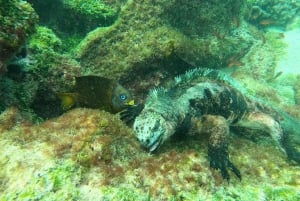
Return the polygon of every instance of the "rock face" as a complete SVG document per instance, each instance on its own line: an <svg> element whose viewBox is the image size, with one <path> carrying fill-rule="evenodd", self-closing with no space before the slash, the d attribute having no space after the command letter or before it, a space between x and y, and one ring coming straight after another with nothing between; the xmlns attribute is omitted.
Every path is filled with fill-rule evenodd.
<svg viewBox="0 0 300 201"><path fill-rule="evenodd" d="M51 118L62 113L55 91L71 91L74 77L87 74L100 75L110 78L121 78L120 83L133 92L137 104L145 99L148 88L157 86L190 68L198 67L234 67L233 76L252 89L251 93L260 95L275 104L282 103L282 107L299 118L300 84L294 84L294 97L297 108L284 102L277 94L279 84L276 74L270 74L283 48L282 43L283 33L266 34L266 27L273 24L282 26L290 20L299 7L298 1L248 0L142 0L27 0L0 0L0 163L0 200L184 200L275 200L300 200L299 193L300 184L299 173L299 166L291 166L284 155L265 137L257 139L250 137L255 142L239 137L233 138L229 150L231 156L243 175L242 183L234 177L229 184L221 178L218 172L211 170L207 162L207 136L201 136L197 139L188 136L180 141L175 138L167 142L157 154L150 155L141 148L132 131L121 122L118 116L103 111L79 108L70 111L57 118ZM13 61L15 65L7 67L8 62L23 45L27 38L27 54ZM31 36L38 17L27 2L30 2L39 15L41 24ZM31 120L36 116L48 119L39 124L33 124ZM94 3L103 6L95 8ZM80 40L80 46L73 50ZM290 15L280 14L288 11ZM25 188L15 188L21 185Z"/></svg>
<svg viewBox="0 0 300 201"><path fill-rule="evenodd" d="M121 84L128 88L132 88L133 92L138 95L137 100L143 100L148 88L159 85L175 75L180 74L191 68L198 67L219 68L223 67L250 66L252 74L258 72L264 64L258 59L254 66L250 59L241 61L247 53L255 54L266 41L265 34L257 29L271 25L278 20L280 25L287 23L295 14L299 7L296 3L288 2L274 2L267 4L254 1L230 0L223 1L219 0L208 1L162 0L151 1L133 0L100 1L90 0L57 0L49 1L28 0L39 15L40 22L44 27L38 27L35 35L28 37L32 33L37 20L37 16L31 6L26 2L19 0L2 1L1 5L0 52L0 74L2 74L0 89L3 89L0 96L5 102L0 102L0 112L8 106L14 105L31 110L44 118L56 116L60 113L58 100L55 96L56 91L66 91L70 90L74 76L92 74L120 80ZM28 52L21 59L14 56L23 45L26 39ZM275 59L272 51L264 60L271 69ZM287 18L279 20L282 13L292 7L292 11ZM16 64L13 68L7 64L12 61ZM21 96L26 98L19 101ZM4 76L2 73L9 70ZM80 45L76 46L81 41Z"/></svg>
<svg viewBox="0 0 300 201"><path fill-rule="evenodd" d="M174 62L172 66L180 67L202 66L211 67L233 65L229 60L231 56L241 57L247 50L255 40L246 24L242 23L243 7L242 1L236 0L227 0L226 2L218 0L210 1L200 1L193 0L188 2L181 0L169 1L165 0L153 1L149 1L133 0L126 3L120 12L118 20L111 26L107 28L99 28L90 33L81 44L78 49L77 56L83 66L94 73L110 77L120 77L136 68L149 69L150 66L162 69L167 68L165 64Z"/></svg>
<svg viewBox="0 0 300 201"><path fill-rule="evenodd" d="M248 0L249 3L247 12L245 18L246 16L247 22L248 21L253 24L261 27L265 27L270 25L275 26L279 26L282 28L286 28L287 24L289 24L292 19L296 16L299 11L300 7L300 5L299 1L281 1L265 0L261 1L255 0Z"/></svg>
<svg viewBox="0 0 300 201"><path fill-rule="evenodd" d="M21 55L10 60L7 64L7 72L0 77L0 100L0 112L4 111L8 106L15 106L24 111L32 111L32 114L36 114L40 117L45 118L49 118L61 114L60 102L58 98L55 94L58 91L68 90L73 84L73 78L79 75L79 66L77 62L71 59L69 55L63 54L61 50L62 42L53 32L52 30L45 27L37 26L35 34L32 34L28 40L24 49L24 55Z"/></svg>
<svg viewBox="0 0 300 201"><path fill-rule="evenodd" d="M230 153L236 165L240 167L243 174L242 182L233 177L230 183L223 180L218 172L209 168L206 155L207 136L203 135L196 139L195 136L185 138L179 141L175 139L166 143L158 153L150 155L140 147L132 131L127 127L114 115L101 111L81 108L70 111L58 118L48 120L38 125L32 125L24 119L16 108L9 108L0 115L0 144L3 149L0 153L0 176L1 180L0 187L0 199L5 200L96 200L130 200L134 201L145 200L171 200L169 199L191 201L200 199L207 200L235 200L238 196L239 200L259 200L262 196L270 201L275 196L281 200L299 200L299 166L292 166L286 159L283 153L271 143L261 141L257 143L238 137L231 140ZM18 188L21 184L24 188Z"/></svg>
<svg viewBox="0 0 300 201"><path fill-rule="evenodd" d="M0 9L0 25L1 23L0 30L0 75L6 71L6 62L14 56L14 55L24 44L29 35L33 33L36 24L38 20L38 16L33 9L27 2L19 0L12 0L4 1L6 0L1 0L0 3L1 4Z"/></svg>
<svg viewBox="0 0 300 201"><path fill-rule="evenodd" d="M84 35L88 32L100 26L108 26L112 24L117 18L120 5L120 1L110 2L90 0L47 0L43 1L35 0L28 0L33 6L40 18L41 24L47 24L48 27L55 29L62 34L62 33L69 34L75 34Z"/></svg>

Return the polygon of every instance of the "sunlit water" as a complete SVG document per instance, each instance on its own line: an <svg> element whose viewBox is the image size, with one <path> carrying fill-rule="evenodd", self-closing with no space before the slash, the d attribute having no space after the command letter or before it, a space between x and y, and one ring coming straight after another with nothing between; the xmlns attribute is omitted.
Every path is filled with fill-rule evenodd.
<svg viewBox="0 0 300 201"><path fill-rule="evenodd" d="M282 72L285 74L300 74L300 56L299 52L300 48L300 29L296 29L285 32L284 35L285 35L284 39L287 44L286 51L286 53L279 62L277 67L276 70L278 72Z"/></svg>

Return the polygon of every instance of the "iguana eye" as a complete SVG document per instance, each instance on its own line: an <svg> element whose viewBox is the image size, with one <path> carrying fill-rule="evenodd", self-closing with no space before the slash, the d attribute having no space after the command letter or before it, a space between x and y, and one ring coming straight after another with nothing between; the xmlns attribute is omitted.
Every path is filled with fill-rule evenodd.
<svg viewBox="0 0 300 201"><path fill-rule="evenodd" d="M120 100L126 100L127 98L128 97L124 94L122 94L119 96Z"/></svg>

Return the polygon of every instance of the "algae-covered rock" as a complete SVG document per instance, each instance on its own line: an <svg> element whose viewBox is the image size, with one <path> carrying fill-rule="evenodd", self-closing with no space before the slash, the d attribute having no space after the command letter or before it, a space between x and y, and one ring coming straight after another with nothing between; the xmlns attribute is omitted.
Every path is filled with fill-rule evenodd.
<svg viewBox="0 0 300 201"><path fill-rule="evenodd" d="M300 75L298 75L297 78L297 82L295 82L294 88L295 94L294 99L296 104L300 106Z"/></svg>
<svg viewBox="0 0 300 201"><path fill-rule="evenodd" d="M279 26L284 29L287 27L287 26L291 21L298 13L300 9L300 5L299 1L295 1L291 0L284 1L264 0L265 1L257 0L249 0L247 1L248 7L245 13L246 15L246 19L253 24L262 28L270 26Z"/></svg>
<svg viewBox="0 0 300 201"><path fill-rule="evenodd" d="M62 42L55 34L52 30L46 27L42 26L38 26L37 29L36 33L32 36L31 37L28 43L28 47L34 54L39 53L43 51L56 51L60 52L61 50Z"/></svg>
<svg viewBox="0 0 300 201"><path fill-rule="evenodd" d="M241 1L236 0L220 1L191 1L187 2L182 0L172 1L145 1L136 0L132 1L128 1L121 11L118 19L111 27L105 28L99 28L88 34L79 47L77 52L77 56L80 60L82 65L90 72L110 77L121 77L136 69L141 68L146 72L150 67L168 69L168 64L175 60L178 61L173 63L175 67L170 70L177 68L196 66L216 67L229 65L227 60L234 55L243 55L251 45L255 39L251 34L246 25L242 25L242 20L240 14L243 4ZM178 66L183 63L186 65Z"/></svg>
<svg viewBox="0 0 300 201"><path fill-rule="evenodd" d="M19 0L0 0L0 25L1 23L0 30L0 75L6 70L6 62L13 57L14 54L23 46L25 42L28 38L34 31L35 26L38 20L38 16L33 9L30 4L25 1Z"/></svg>
<svg viewBox="0 0 300 201"><path fill-rule="evenodd" d="M1 91L0 96L1 100L0 107L0 111L4 111L6 107L15 106L24 111L29 111L35 115L37 114L39 117L46 118L52 117L62 113L59 100L55 93L61 91L70 89L73 85L74 77L80 75L80 68L78 63L70 57L71 56L62 52L62 42L54 33L51 29L39 26L36 32L30 37L26 46L24 55L13 60L8 65L8 71L5 75L0 77L0 87Z"/></svg>
<svg viewBox="0 0 300 201"><path fill-rule="evenodd" d="M46 0L42 1L38 0L29 0L29 1L35 9L39 15L42 23L55 30L56 33L61 35L68 34L63 37L68 37L68 35L72 35L76 34L83 35L99 26L109 26L116 20L120 6L123 1L114 1L114 2L99 0Z"/></svg>
<svg viewBox="0 0 300 201"><path fill-rule="evenodd" d="M299 193L300 181L298 175L300 166L293 166L286 159L285 155L272 144L271 140L253 142L242 138L232 133L230 151L233 162L240 168L242 175L241 181L233 176L229 183L223 179L218 171L209 168L206 146L207 142L206 136L179 138L169 141L157 153L149 154L140 147L132 131L121 122L117 116L103 111L87 109L74 109L57 118L46 121L38 125L31 125L23 121L16 109L12 108L0 115L0 144L2 148L0 155L0 179L0 200L28 200L32 199L45 200L182 200L243 200L247 201L264 199L269 200L286 200L295 201L300 198Z"/></svg>
<svg viewBox="0 0 300 201"><path fill-rule="evenodd" d="M32 110L46 119L62 113L55 92L70 89L74 78L82 73L103 75L112 78L122 77L141 100L145 99L146 88L157 86L187 69L198 65L212 68L242 66L232 73L251 87L250 93L264 97L278 105L284 100L276 92L276 75L273 68L282 52L282 33L263 33L243 22L243 2L238 0L188 1L179 0L171 1L147 1L133 0L127 2L123 8L112 6L120 15L114 24L108 27L100 27L89 33L77 49L77 56L84 69L67 53L69 45L55 34L57 30L40 25L29 40L23 60L10 66L8 73L0 79L0 131L0 200L168 200L292 200L300 200L299 166L293 166L291 161L265 137L254 142L231 133L230 157L242 173L242 181L232 175L229 183L223 180L219 172L210 168L207 158L207 136L191 137L184 136L171 139L156 153L150 154L141 148L132 131L120 121L118 115L113 115L104 111L78 108L67 112L57 118L47 120L38 124L33 124L23 111ZM83 19L95 18L99 14L92 12L87 18L85 14L93 3L102 5L102 1L50 1L35 1L36 5L53 5L48 11L54 11L57 5L66 5L72 14L76 13ZM294 100L298 104L299 87L296 82ZM76 21L70 29L74 31L81 27ZM85 2L91 3L80 10L78 6ZM93 27L88 20L87 30ZM71 22L75 19L66 19L63 23ZM292 107L294 113L298 113L299 109ZM115 1L118 6L124 1ZM67 12L66 7L60 8ZM43 14L51 16L50 12Z"/></svg>

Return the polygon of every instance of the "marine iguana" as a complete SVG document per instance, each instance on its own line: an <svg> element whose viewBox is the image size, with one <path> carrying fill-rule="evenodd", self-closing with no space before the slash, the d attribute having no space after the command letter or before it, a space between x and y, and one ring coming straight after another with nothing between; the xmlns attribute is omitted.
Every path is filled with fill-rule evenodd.
<svg viewBox="0 0 300 201"><path fill-rule="evenodd" d="M187 72L183 75L178 76L167 88L160 87L151 91L144 105L136 105L128 108L121 113L121 119L128 122L134 120L133 126L136 136L141 144L151 152L156 150L177 131L184 127L189 129L189 132L206 133L210 135L208 142L208 154L211 167L220 170L223 178L229 180L228 168L241 180L241 174L237 167L230 161L228 150L229 127L244 127L248 129L262 130L270 134L277 144L285 151L289 158L300 164L300 122L290 116L284 112L273 108L262 102L252 97L248 96L246 91L242 88L229 76L217 70L196 68Z"/></svg>

